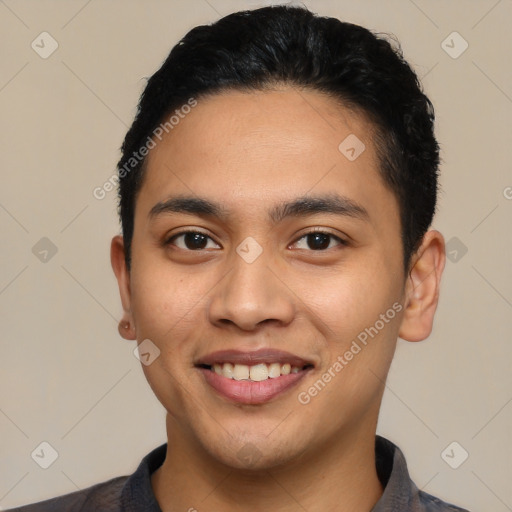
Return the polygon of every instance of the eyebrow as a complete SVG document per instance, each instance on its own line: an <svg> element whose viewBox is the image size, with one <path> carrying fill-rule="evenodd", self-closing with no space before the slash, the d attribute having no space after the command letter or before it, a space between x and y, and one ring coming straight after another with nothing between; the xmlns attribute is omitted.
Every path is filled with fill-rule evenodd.
<svg viewBox="0 0 512 512"><path fill-rule="evenodd" d="M361 205L349 198L332 193L327 195L317 196L303 196L290 201L277 204L268 211L268 217L272 223L278 223L289 217L303 217L320 213L332 214L350 217L369 222L370 218L367 210ZM204 217L215 217L226 222L231 215L229 211L222 205L200 197L188 196L175 196L154 205L148 215L150 219L169 213L182 213L196 215Z"/></svg>

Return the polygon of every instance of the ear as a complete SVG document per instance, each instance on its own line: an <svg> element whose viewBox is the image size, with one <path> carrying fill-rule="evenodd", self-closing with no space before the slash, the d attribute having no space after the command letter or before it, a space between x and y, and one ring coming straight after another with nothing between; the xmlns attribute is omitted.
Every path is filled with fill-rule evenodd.
<svg viewBox="0 0 512 512"><path fill-rule="evenodd" d="M402 339L413 342L421 341L428 337L432 330L434 315L438 304L441 276L446 262L445 245L444 239L441 233L435 230L430 230L425 234L421 245L413 257L408 277L406 281L405 300L405 310L398 335Z"/></svg>
<svg viewBox="0 0 512 512"><path fill-rule="evenodd" d="M126 266L125 257L124 241L122 236L118 235L112 239L111 246L111 262L113 270L117 279L123 310L123 316L119 323L118 329L121 336L128 340L136 340L135 326L131 310L130 274Z"/></svg>

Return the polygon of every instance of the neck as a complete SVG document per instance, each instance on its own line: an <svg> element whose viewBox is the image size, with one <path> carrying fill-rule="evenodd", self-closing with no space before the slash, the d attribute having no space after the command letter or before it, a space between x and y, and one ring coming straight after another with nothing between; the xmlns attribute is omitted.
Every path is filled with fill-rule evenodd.
<svg viewBox="0 0 512 512"><path fill-rule="evenodd" d="M285 465L257 471L233 469L213 459L178 428L172 417L168 413L167 418L168 443L166 458L162 466L151 475L151 485L162 512L214 510L229 512L278 510L282 512L305 510L313 512L337 509L348 512L370 511L382 494L383 489L376 472L375 455L375 436L376 420L370 424L370 428L357 428L337 435L335 444L331 439L327 446L319 446L314 453L303 454Z"/></svg>

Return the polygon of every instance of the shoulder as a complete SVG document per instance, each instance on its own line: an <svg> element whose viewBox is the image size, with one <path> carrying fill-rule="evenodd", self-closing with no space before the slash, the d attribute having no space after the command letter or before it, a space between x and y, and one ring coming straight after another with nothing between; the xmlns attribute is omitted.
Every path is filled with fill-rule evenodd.
<svg viewBox="0 0 512 512"><path fill-rule="evenodd" d="M383 495L371 512L400 512L469 512L469 511L444 501L419 489L411 479L409 474L405 457L399 447L387 439L376 435L376 461L377 473L384 489Z"/></svg>
<svg viewBox="0 0 512 512"><path fill-rule="evenodd" d="M128 510L139 510L160 512L160 508L152 490L151 481L151 475L165 460L167 444L165 443L145 455L134 473L126 476L119 476L83 489L47 500L34 503L11 509L7 512L116 512Z"/></svg>
<svg viewBox="0 0 512 512"><path fill-rule="evenodd" d="M418 494L419 500L421 504L421 510L427 512L469 512L469 510L458 507L454 505L441 500L440 499L425 492L419 490Z"/></svg>
<svg viewBox="0 0 512 512"><path fill-rule="evenodd" d="M84 489L47 500L11 509L5 512L65 512L69 511L78 512L100 511L109 512L116 512L121 511L121 493L128 476L120 476L104 482L99 483Z"/></svg>

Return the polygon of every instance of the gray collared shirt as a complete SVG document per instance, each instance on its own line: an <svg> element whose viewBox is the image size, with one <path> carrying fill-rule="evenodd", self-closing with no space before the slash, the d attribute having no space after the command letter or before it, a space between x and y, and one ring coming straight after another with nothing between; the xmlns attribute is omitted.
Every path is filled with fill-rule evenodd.
<svg viewBox="0 0 512 512"><path fill-rule="evenodd" d="M12 509L10 512L162 512L151 488L151 475L165 460L167 444L163 444L152 451L143 458L133 475L118 477L72 493L41 502ZM377 474L384 488L384 493L370 512L468 512L468 511L445 502L418 489L410 478L404 456L398 447L388 440L377 435L375 445Z"/></svg>
<svg viewBox="0 0 512 512"><path fill-rule="evenodd" d="M376 464L378 476L384 488L384 493L370 512L469 512L467 510L453 505L418 489L409 475L404 455L398 447L388 440L376 435Z"/></svg>

